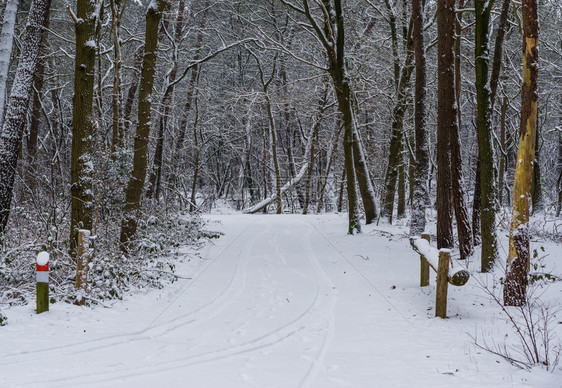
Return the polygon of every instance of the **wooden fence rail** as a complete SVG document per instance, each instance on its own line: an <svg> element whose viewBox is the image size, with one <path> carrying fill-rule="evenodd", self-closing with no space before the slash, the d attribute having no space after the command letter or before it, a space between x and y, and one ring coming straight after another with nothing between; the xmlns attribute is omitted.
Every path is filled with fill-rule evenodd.
<svg viewBox="0 0 562 388"><path fill-rule="evenodd" d="M425 286L429 285L429 270L430 266L437 274L436 287L436 317L446 318L448 283L455 286L462 286L466 284L470 277L470 273L459 264L453 265L455 263L450 259L450 249L442 249L438 250L430 245L430 235L424 234L419 238L411 238L410 242L412 247L420 256L421 265L420 278L420 286Z"/></svg>

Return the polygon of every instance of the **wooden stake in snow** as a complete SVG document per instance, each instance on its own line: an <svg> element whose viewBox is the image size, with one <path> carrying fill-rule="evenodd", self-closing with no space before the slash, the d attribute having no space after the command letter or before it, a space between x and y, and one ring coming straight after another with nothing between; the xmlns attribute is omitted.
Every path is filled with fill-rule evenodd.
<svg viewBox="0 0 562 388"><path fill-rule="evenodd" d="M428 286L429 284L429 264L427 260L424 256L420 254L420 262L421 266L420 271L420 286ZM430 235L428 234L422 234L421 238L425 240L429 243L430 241Z"/></svg>
<svg viewBox="0 0 562 388"><path fill-rule="evenodd" d="M49 311L49 254L46 252L41 252L37 255L36 266L36 308L37 314L47 311Z"/></svg>

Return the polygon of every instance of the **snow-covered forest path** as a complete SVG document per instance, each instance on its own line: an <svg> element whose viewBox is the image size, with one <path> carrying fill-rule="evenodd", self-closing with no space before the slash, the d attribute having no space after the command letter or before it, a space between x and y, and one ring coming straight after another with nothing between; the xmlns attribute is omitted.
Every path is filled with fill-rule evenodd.
<svg viewBox="0 0 562 388"><path fill-rule="evenodd" d="M191 280L183 279L163 290L155 290L108 309L80 309L74 306L52 305L50 312L38 316L32 315L32 306L26 306L0 333L0 387L85 387L426 387L474 387L535 386L526 372L518 371L488 354L477 354L467 334L478 334L474 319L485 326L486 310L454 301L468 292L455 288L450 289L449 320L433 319L434 287L420 290L418 261L405 236L371 228L360 236L346 236L345 216L303 216L225 215L210 217L223 223L219 226L212 223L209 229L221 229L225 235L206 248L198 268L178 265L178 272L194 270ZM551 374L544 373L537 381L548 381Z"/></svg>

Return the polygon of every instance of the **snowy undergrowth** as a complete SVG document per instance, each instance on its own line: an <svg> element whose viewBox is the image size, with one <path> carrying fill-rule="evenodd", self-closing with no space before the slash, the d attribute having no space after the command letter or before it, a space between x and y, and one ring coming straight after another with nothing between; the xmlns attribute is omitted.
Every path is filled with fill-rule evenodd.
<svg viewBox="0 0 562 388"><path fill-rule="evenodd" d="M562 290L562 269L559 264L562 257L561 237L562 221L547 213L541 213L532 217L530 221L532 258L528 281L528 296L526 305L521 307L507 307L503 305L503 283L505 276L508 245L509 209L502 209L498 218L499 259L489 273L480 273L480 246L476 247L474 255L465 262L456 260L456 265L462 265L471 272L471 278L465 287L449 287L449 319L473 321L472 327L467 327L465 332L472 340L477 350L488 352L521 369L530 370L537 368L561 372L560 360L562 353L562 306L560 302ZM366 233L387 237L390 241L407 238L409 219L403 219L392 225L385 224L368 228ZM426 230L431 234L435 246L435 214L429 213L430 219ZM433 318L433 300L429 300L427 318ZM425 293L432 296L435 289L431 285ZM453 257L458 258L458 245L453 252Z"/></svg>
<svg viewBox="0 0 562 388"><path fill-rule="evenodd" d="M139 222L138 237L133 248L126 257L117 246L119 227L117 222L105 223L94 238L95 248L88 275L87 304L100 303L112 299L122 299L126 293L149 288L161 288L179 278L175 271L178 261L191 260L198 257L198 251L205 243L206 239L218 237L218 233L205 230L205 222L199 216L186 213L157 211L153 209L150 216L142 216ZM46 250L50 255L50 293L51 303L73 300L76 266L68 251L68 224L66 216L55 210L51 216L31 214L17 208L13 215L12 226L5 237L4 245L0 249L0 325L7 322L3 307L35 303L35 264L37 253Z"/></svg>

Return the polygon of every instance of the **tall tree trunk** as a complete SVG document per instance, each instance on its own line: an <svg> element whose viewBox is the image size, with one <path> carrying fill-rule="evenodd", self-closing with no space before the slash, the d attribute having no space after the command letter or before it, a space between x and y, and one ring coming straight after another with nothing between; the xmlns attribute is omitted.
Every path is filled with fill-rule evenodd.
<svg viewBox="0 0 562 388"><path fill-rule="evenodd" d="M29 134L27 144L26 178L27 185L33 187L35 182L34 175L40 121L42 114L42 98L41 93L43 88L46 63L46 59L42 57L37 65L36 71L34 75L34 95L31 116L31 121L29 127ZM46 27L42 32L41 49L44 54L47 50L48 44L48 29L50 12L47 16Z"/></svg>
<svg viewBox="0 0 562 388"><path fill-rule="evenodd" d="M402 152L401 150L400 162L398 172L398 195L397 214L397 218L401 219L405 217L406 193L406 187L405 174L406 176L405 167L405 156L403 151L405 146L406 139L403 133Z"/></svg>
<svg viewBox="0 0 562 388"><path fill-rule="evenodd" d="M122 17L127 1L121 4L121 1L115 0L110 0L111 20L112 33L114 49L114 72L112 94L112 130L111 153L113 158L117 149L122 145L121 141L123 138L123 127L124 121L122 111L121 71L122 64L121 51L121 42L119 32Z"/></svg>
<svg viewBox="0 0 562 388"><path fill-rule="evenodd" d="M8 220L13 192L13 187L26 119L30 99L32 92L33 76L38 62L43 28L46 22L51 2L50 0L34 0L30 7L28 20L23 37L20 60L16 72L11 92L8 101L5 116L0 137L0 242L5 231Z"/></svg>
<svg viewBox="0 0 562 388"><path fill-rule="evenodd" d="M127 94L127 96L123 110L123 131L121 134L121 138L117 139L119 143L122 143L124 135L128 134L131 123L131 118L133 105L135 100L136 93L139 85L142 68L143 59L144 55L144 45L140 45L137 49L134 56L134 70L131 82Z"/></svg>
<svg viewBox="0 0 562 388"><path fill-rule="evenodd" d="M462 129L462 120L461 97L462 88L461 65L461 54L462 32L462 24L463 12L457 12L455 20L455 80L455 94L457 106L457 110L458 130L461 131ZM463 9L465 5L465 0L459 0L457 7L459 9Z"/></svg>
<svg viewBox="0 0 562 388"><path fill-rule="evenodd" d="M156 52L158 40L158 28L163 11L167 4L167 0L157 0L149 5L146 16L145 47L140 84L138 108L138 120L134 146L133 168L126 191L126 195L123 218L121 228L120 242L124 251L128 249L136 234L140 204L142 194L146 177L148 144L151 122L151 106L156 59Z"/></svg>
<svg viewBox="0 0 562 388"><path fill-rule="evenodd" d="M167 130L167 126L172 105L174 86L166 87L164 95L162 99L162 104L164 111L160 118L160 122L156 148L155 150L153 168L149 180L149 188L147 194L148 197L158 199L160 195L160 191L162 176L164 145L164 136ZM178 6L177 16L174 37L174 45L172 57L172 67L169 72L168 78L166 83L169 85L175 81L177 74L179 62L178 53L182 35L184 22L185 4L185 0L180 0Z"/></svg>
<svg viewBox="0 0 562 388"><path fill-rule="evenodd" d="M326 107L328 95L328 90L327 87L320 102L320 107L318 115L315 120L313 130L310 135L313 136L310 151L310 157L305 188L305 196L302 214L308 214L308 209L310 202L311 191L313 170L316 156L315 155L315 149L318 142L318 134L320 127L324 114Z"/></svg>
<svg viewBox="0 0 562 388"><path fill-rule="evenodd" d="M495 178L494 153L492 144L491 105L488 75L489 53L488 43L489 27L489 21L492 3L486 0L475 0L475 16L476 20L475 35L475 56L476 78L475 82L477 97L477 130L479 150L480 174L481 206L481 241L482 245L481 256L481 270L486 273L492 268L498 255L496 231Z"/></svg>
<svg viewBox="0 0 562 388"><path fill-rule="evenodd" d="M328 59L328 69L333 82L342 119L344 134L343 144L345 169L347 178L346 182L348 206L348 233L361 232L361 226L359 216L358 198L356 184L357 178L354 166L353 144L355 139L354 132L356 131L353 108L353 96L347 69L345 55L345 29L343 11L341 0L334 0L333 7L330 0L323 0L322 4L326 11L323 15L322 29L313 15L309 6L309 0L303 0L304 11L305 15L312 25L318 37L323 43Z"/></svg>
<svg viewBox="0 0 562 388"><path fill-rule="evenodd" d="M501 68L503 51L503 45L508 25L508 18L509 8L512 1L510 0L503 0L499 23L495 42L494 53L491 76L490 77L490 97L492 110L495 104L495 100Z"/></svg>
<svg viewBox="0 0 562 388"><path fill-rule="evenodd" d="M92 228L94 206L93 201L93 174L92 141L94 124L93 119L94 80L96 51L96 46L90 43L95 41L96 16L96 3L89 0L78 0L75 24L76 44L73 109L72 152L71 159L71 223L70 244L73 255L78 246L78 231L82 229L91 230Z"/></svg>
<svg viewBox="0 0 562 388"><path fill-rule="evenodd" d="M500 122L500 162L498 180L498 195L499 205L503 206L505 179L505 174L507 166L507 154L506 149L507 145L506 138L506 116L508 105L508 98L504 95L502 100Z"/></svg>
<svg viewBox="0 0 562 388"><path fill-rule="evenodd" d="M321 213L325 207L324 200L326 187L328 183L330 176L331 169L335 156L342 128L342 126L338 125L336 129L335 129L330 141L330 145L329 149L327 153L328 157L328 162L326 167L325 176L324 180L322 181L321 186L319 191L317 213ZM339 209L338 212L342 212L339 200L337 205ZM342 181L345 179L345 175L342 177Z"/></svg>
<svg viewBox="0 0 562 388"><path fill-rule="evenodd" d="M532 196L532 214L535 214L540 211L544 210L544 205L542 195L541 173L540 164L540 150L539 143L540 133L540 129L541 128L537 127L536 132L536 141L534 150L535 152L534 157L532 186L531 190Z"/></svg>
<svg viewBox="0 0 562 388"><path fill-rule="evenodd" d="M377 211L375 199L375 195L363 147L357 128L355 128L353 135L353 147L354 169L355 169L360 193L362 200L365 213L365 220L366 224L370 224L377 218Z"/></svg>
<svg viewBox="0 0 562 388"><path fill-rule="evenodd" d="M411 236L421 236L425 229L426 220L425 216L427 192L427 186L426 182L428 177L429 157L427 140L426 119L426 63L423 33L424 18L423 17L423 7L422 0L412 0L413 41L415 56L415 67L416 71L414 105L415 103L415 115L414 120L416 145L415 149L416 161L414 180L414 188L412 202L410 233Z"/></svg>
<svg viewBox="0 0 562 388"><path fill-rule="evenodd" d="M463 186L461 148L457 120L451 125L450 138L451 164L452 192L452 197L456 220L460 254L460 259L466 259L471 256L474 250L473 241L473 237L465 201L465 196Z"/></svg>
<svg viewBox="0 0 562 388"><path fill-rule="evenodd" d="M558 179L556 182L556 189L558 196L558 200L556 204L556 217L560 217L560 212L562 209L562 129L558 133ZM559 118L560 128L562 128L562 95L560 95L560 106L557 108L560 110L560 114Z"/></svg>
<svg viewBox="0 0 562 388"><path fill-rule="evenodd" d="M512 217L510 229L509 252L504 289L504 305L519 306L526 304L526 296L527 274L530 262L529 231L529 213L535 145L536 139L537 115L538 41L538 25L537 0L523 0L522 5L523 27L523 76L521 118L519 133L519 149L516 166L513 197Z"/></svg>
<svg viewBox="0 0 562 388"><path fill-rule="evenodd" d="M381 215L387 218L391 224L393 214L395 194L399 167L401 163L401 153L404 134L404 118L408 105L410 82L411 75L414 69L413 60L413 51L412 47L413 43L411 37L407 37L409 42L407 52L406 61L402 70L400 77L397 95L397 101L393 111L393 117L388 167L385 176L384 192L381 205Z"/></svg>
<svg viewBox="0 0 562 388"><path fill-rule="evenodd" d="M453 244L452 216L451 201L451 177L450 154L450 134L457 121L455 106L454 67L455 19L455 0L438 0L437 5L438 40L438 117L437 140L437 248L451 248Z"/></svg>
<svg viewBox="0 0 562 388"><path fill-rule="evenodd" d="M455 53L455 99L456 103L453 108L457 120L451 123L450 132L450 143L452 191L452 200L455 213L460 254L460 259L465 259L472 255L473 251L473 238L465 200L465 196L463 186L462 161L461 153L460 132L461 127L460 100L461 83L459 78L461 77L460 66L460 34L461 30L459 16L456 17L457 21L455 27L456 35L454 47ZM462 5L464 6L464 0L461 0Z"/></svg>
<svg viewBox="0 0 562 388"><path fill-rule="evenodd" d="M199 173L201 165L201 155L202 151L200 141L200 137L198 133L199 114L198 103L198 95L196 91L194 98L193 97L195 109L193 127L193 134L195 153L195 157L193 169L193 173L190 202L189 211L194 212L197 208L196 199L197 185L197 181L199 177Z"/></svg>
<svg viewBox="0 0 562 388"><path fill-rule="evenodd" d="M0 128L3 128L4 112L6 102L6 98L8 94L7 87L8 75L12 53L14 37L15 26L20 0L7 0L5 7L0 37L0 46L3 50L0 50Z"/></svg>
<svg viewBox="0 0 562 388"><path fill-rule="evenodd" d="M472 229L474 245L479 246L481 243L481 176L480 169L481 171L479 151L477 151L477 157L475 165L476 170L475 173L475 181L474 186L472 214Z"/></svg>

